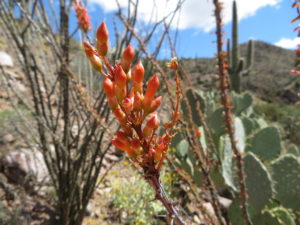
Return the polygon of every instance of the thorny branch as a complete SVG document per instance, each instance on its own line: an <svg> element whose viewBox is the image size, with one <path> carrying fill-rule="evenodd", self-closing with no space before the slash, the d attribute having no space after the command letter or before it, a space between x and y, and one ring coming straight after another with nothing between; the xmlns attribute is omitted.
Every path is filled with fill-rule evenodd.
<svg viewBox="0 0 300 225"><path fill-rule="evenodd" d="M221 103L222 103L225 116L225 123L226 127L231 143L232 148L236 158L237 170L239 181L240 196L241 200L240 206L242 210L244 220L247 225L252 225L251 219L249 215L247 204L247 192L245 182L244 166L243 165L242 155L236 144L236 141L234 135L234 131L232 115L231 108L232 108L230 96L228 94L229 91L228 82L226 75L227 71L226 58L226 52L223 51L222 25L222 20L221 15L223 4L217 0L213 1L215 8L215 15L217 28L216 32L217 38L217 49L218 69L218 73L220 81L220 91Z"/></svg>

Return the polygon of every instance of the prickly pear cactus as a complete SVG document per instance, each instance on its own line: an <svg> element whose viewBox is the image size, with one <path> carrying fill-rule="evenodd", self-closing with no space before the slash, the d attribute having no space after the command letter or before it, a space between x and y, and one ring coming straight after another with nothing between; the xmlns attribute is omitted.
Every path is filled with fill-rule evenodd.
<svg viewBox="0 0 300 225"><path fill-rule="evenodd" d="M290 144L292 145L289 145L287 149L287 153L289 153L295 155L296 157L300 156L300 151L298 147L294 144Z"/></svg>
<svg viewBox="0 0 300 225"><path fill-rule="evenodd" d="M233 159L233 153L230 140L227 134L226 136L221 137L220 140L221 161L222 167L222 171L221 171L225 184L232 188L234 191L238 191L234 181L235 177L235 173ZM237 142L237 146L240 152L243 153L245 149L246 141L246 136L244 127L241 119L237 117L234 120L235 133L234 135Z"/></svg>
<svg viewBox="0 0 300 225"><path fill-rule="evenodd" d="M237 94L233 92L232 95L232 103L234 107L233 108L233 112L238 116L252 105L253 101L252 95L250 93L238 94Z"/></svg>
<svg viewBox="0 0 300 225"><path fill-rule="evenodd" d="M197 91L191 88L186 91L187 102L183 100L181 102L181 108L183 112L182 114L184 117L188 117L189 113L189 111L188 106L190 109L192 114L192 118L193 122L197 124L197 126L201 126L201 123L199 117L199 113L200 107L202 111L203 110L205 109L204 101L203 99ZM199 104L199 109L198 111L197 104ZM187 104L188 102L189 106Z"/></svg>
<svg viewBox="0 0 300 225"><path fill-rule="evenodd" d="M253 208L256 213L260 212L265 206L268 202L272 196L272 192L273 192L271 176L262 162L253 153L249 153L243 157L244 165L244 169L246 176L246 185L247 191L249 198L248 203L249 201L249 206Z"/></svg>
<svg viewBox="0 0 300 225"><path fill-rule="evenodd" d="M217 138L222 135L226 133L226 131L224 127L224 121L225 119L223 113L223 108L217 108L212 114L208 115L208 119L207 117L209 127L211 128L214 135Z"/></svg>
<svg viewBox="0 0 300 225"><path fill-rule="evenodd" d="M272 178L273 178L275 185L276 199L280 201L281 205L287 208L291 208L299 212L300 210L300 200L299 196L300 192L300 160L296 156L289 154L282 156L276 160L271 163Z"/></svg>
<svg viewBox="0 0 300 225"><path fill-rule="evenodd" d="M237 143L236 143L238 148L241 153L244 153L246 142L246 135L244 127L242 120L238 117L237 116L234 120L234 124L235 130L234 136Z"/></svg>
<svg viewBox="0 0 300 225"><path fill-rule="evenodd" d="M282 207L279 207L275 208L266 210L260 215L254 218L253 220L254 224L265 225L296 225L294 215L288 210Z"/></svg>
<svg viewBox="0 0 300 225"><path fill-rule="evenodd" d="M267 205L272 196L272 183L271 178L266 168L260 160L253 153L249 153L243 157L244 165L244 169L246 176L246 183L247 193L249 197L248 202L248 209L252 218L260 214L261 210ZM242 213L240 207L240 200L236 197L233 202L229 209L228 213L230 220L233 224L243 225L244 223L242 216Z"/></svg>
<svg viewBox="0 0 300 225"><path fill-rule="evenodd" d="M266 128L259 130L254 136L252 140L252 146L251 151L257 155L261 159L265 161L266 160L272 160L276 158L280 155L281 149L280 135L278 129L275 127L266 127Z"/></svg>
<svg viewBox="0 0 300 225"><path fill-rule="evenodd" d="M255 129L255 122L254 120L247 117L242 117L242 120L245 130L247 136L251 134Z"/></svg>
<svg viewBox="0 0 300 225"><path fill-rule="evenodd" d="M226 134L226 136L221 138L220 143L221 141L220 147L222 150L223 155L222 158L221 162L222 164L222 175L224 179L225 184L232 188L232 190L237 191L237 188L234 181L235 174L233 173L235 172L233 166L233 154L229 137Z"/></svg>

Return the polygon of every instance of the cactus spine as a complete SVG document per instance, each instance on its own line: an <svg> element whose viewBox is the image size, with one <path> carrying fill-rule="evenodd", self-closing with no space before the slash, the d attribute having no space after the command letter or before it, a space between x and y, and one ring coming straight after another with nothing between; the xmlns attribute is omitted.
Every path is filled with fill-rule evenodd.
<svg viewBox="0 0 300 225"><path fill-rule="evenodd" d="M247 56L246 63L244 59L245 58L240 57L240 51L238 41L238 19L236 1L233 1L233 6L232 27L232 35L231 39L232 45L230 49L230 41L228 41L228 58L229 68L228 68L231 87L232 90L238 93L240 93L241 89L240 84L241 76L248 74L249 74L252 64L253 60L254 48L254 43L252 39L248 43Z"/></svg>

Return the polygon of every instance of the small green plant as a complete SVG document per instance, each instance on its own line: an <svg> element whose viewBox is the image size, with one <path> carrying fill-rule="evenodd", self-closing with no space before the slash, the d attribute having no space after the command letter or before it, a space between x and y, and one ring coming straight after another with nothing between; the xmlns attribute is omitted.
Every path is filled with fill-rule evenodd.
<svg viewBox="0 0 300 225"><path fill-rule="evenodd" d="M112 183L113 203L114 207L126 213L127 214L126 223L138 225L157 225L164 224L164 222L157 219L158 215L165 215L166 212L163 206L160 202L154 201L155 193L149 186L147 182L135 172L134 175L129 178L123 178L119 179ZM167 191L170 191L172 182L174 181L172 173L163 172L161 177Z"/></svg>

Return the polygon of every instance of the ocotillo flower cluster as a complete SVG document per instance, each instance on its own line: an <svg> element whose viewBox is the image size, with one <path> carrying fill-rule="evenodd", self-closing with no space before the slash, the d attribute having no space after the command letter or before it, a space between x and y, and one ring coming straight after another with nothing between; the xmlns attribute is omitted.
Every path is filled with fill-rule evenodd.
<svg viewBox="0 0 300 225"><path fill-rule="evenodd" d="M90 18L88 14L87 9L83 7L81 0L75 0L73 4L74 8L75 8L76 16L78 19L78 25L80 29L86 33L87 33L87 31L91 29Z"/></svg>
<svg viewBox="0 0 300 225"><path fill-rule="evenodd" d="M96 49L88 42L83 42L86 54L90 61L93 68L104 76L103 88L106 95L108 104L114 115L120 124L121 129L116 132L115 136L111 141L116 148L126 151L131 160L139 164L145 170L159 171L171 141L173 128L177 121L178 115L178 105L175 111L173 121L165 126L166 130L165 135L159 136L156 133L160 123L159 118L156 111L161 104L162 100L161 96L156 96L160 83L158 75L154 74L149 80L144 91L144 67L140 60L132 69L132 62L134 58L134 50L132 46L128 45L123 52L121 59L112 66L106 57L108 50L108 43L109 35L105 23L102 23L97 30L96 35ZM168 66L176 70L177 75L177 62L175 58ZM178 76L176 76L176 84L179 85ZM104 64L108 73L104 73ZM176 96L179 98L179 91Z"/></svg>

